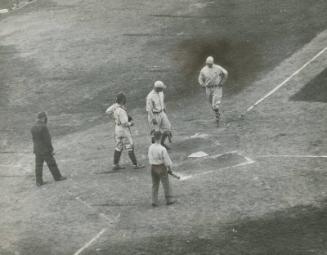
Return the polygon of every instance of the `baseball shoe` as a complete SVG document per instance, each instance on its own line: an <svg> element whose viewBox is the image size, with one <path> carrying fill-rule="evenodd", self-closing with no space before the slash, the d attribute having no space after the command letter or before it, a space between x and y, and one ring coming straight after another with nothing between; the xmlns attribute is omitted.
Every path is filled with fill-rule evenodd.
<svg viewBox="0 0 327 255"><path fill-rule="evenodd" d="M48 182L41 181L43 182L37 182L36 185L38 187L40 187L46 184Z"/></svg>
<svg viewBox="0 0 327 255"><path fill-rule="evenodd" d="M170 201L169 201L165 204L168 206L176 203L176 201L174 200Z"/></svg>
<svg viewBox="0 0 327 255"><path fill-rule="evenodd" d="M158 207L158 205L154 203L152 203L152 207Z"/></svg>
<svg viewBox="0 0 327 255"><path fill-rule="evenodd" d="M141 164L136 164L138 165L134 165L134 169L140 169L145 168L145 166Z"/></svg>
<svg viewBox="0 0 327 255"><path fill-rule="evenodd" d="M120 169L124 169L126 168L119 165L114 165L112 169L113 171L122 170Z"/></svg>
<svg viewBox="0 0 327 255"><path fill-rule="evenodd" d="M58 181L62 181L67 179L67 177L62 176L57 179L55 180Z"/></svg>

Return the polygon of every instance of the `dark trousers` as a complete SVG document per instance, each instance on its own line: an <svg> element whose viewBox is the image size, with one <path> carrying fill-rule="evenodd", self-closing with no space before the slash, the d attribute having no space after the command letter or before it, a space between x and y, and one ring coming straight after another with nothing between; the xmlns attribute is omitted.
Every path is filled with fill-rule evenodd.
<svg viewBox="0 0 327 255"><path fill-rule="evenodd" d="M35 167L36 183L42 183L43 181L43 177L42 179L43 173L43 165L45 161L52 175L55 180L59 180L61 178L61 174L59 170L56 162L55 159L52 154L35 154Z"/></svg>
<svg viewBox="0 0 327 255"><path fill-rule="evenodd" d="M158 193L160 181L161 181L163 187L166 200L167 204L171 199L171 189L169 183L168 173L167 168L163 165L151 165L152 186L152 203L154 204L158 204Z"/></svg>

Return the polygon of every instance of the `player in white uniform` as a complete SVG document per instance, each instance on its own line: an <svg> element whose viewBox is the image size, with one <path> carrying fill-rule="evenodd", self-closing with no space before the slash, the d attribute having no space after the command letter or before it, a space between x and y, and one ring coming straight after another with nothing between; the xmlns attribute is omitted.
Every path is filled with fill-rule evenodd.
<svg viewBox="0 0 327 255"><path fill-rule="evenodd" d="M126 97L123 93L119 93L116 98L116 103L112 105L106 110L106 114L110 115L114 118L115 122L115 137L116 145L114 153L113 170L124 169L119 164L121 154L124 148L128 151L128 154L133 164L135 169L142 168L145 166L138 164L134 151L134 144L131 132L130 127L134 125L132 118L127 114L126 101Z"/></svg>
<svg viewBox="0 0 327 255"><path fill-rule="evenodd" d="M224 84L228 77L228 72L222 67L218 65L214 64L214 58L210 56L206 59L206 65L201 70L198 79L198 81L201 87L205 88L207 98L215 114L217 125L219 127L220 113L220 107L222 96L222 88Z"/></svg>
<svg viewBox="0 0 327 255"><path fill-rule="evenodd" d="M166 137L171 141L172 134L171 131L171 124L167 116L166 111L164 99L164 95L163 91L167 86L161 81L155 81L153 90L147 95L146 102L146 110L148 114L148 120L151 130L151 135L156 131L161 131L162 133L161 144L168 149L170 148L165 144ZM152 144L154 141L152 137Z"/></svg>

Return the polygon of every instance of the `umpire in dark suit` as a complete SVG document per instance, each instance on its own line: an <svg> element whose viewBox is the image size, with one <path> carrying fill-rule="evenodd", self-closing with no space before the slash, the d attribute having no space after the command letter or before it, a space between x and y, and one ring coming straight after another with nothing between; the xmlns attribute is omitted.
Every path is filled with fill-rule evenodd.
<svg viewBox="0 0 327 255"><path fill-rule="evenodd" d="M31 130L33 141L33 151L35 155L35 164L36 186L40 186L44 184L42 176L43 168L43 163L46 162L51 173L54 179L57 181L65 180L67 178L62 176L57 166L54 156L54 150L52 145L51 138L49 131L47 127L47 116L45 112L40 112L37 116L37 121L34 125Z"/></svg>

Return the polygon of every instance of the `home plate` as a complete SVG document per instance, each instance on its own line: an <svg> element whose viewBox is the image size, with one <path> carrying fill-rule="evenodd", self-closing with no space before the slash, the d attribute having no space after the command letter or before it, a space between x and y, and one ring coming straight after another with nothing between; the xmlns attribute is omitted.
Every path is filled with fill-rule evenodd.
<svg viewBox="0 0 327 255"><path fill-rule="evenodd" d="M207 138L210 136L208 134L202 133L197 133L189 137L193 139L194 138Z"/></svg>
<svg viewBox="0 0 327 255"><path fill-rule="evenodd" d="M198 152L193 153L188 156L190 158L200 158L208 156L208 154L202 151L198 151Z"/></svg>
<svg viewBox="0 0 327 255"><path fill-rule="evenodd" d="M8 13L10 11L7 9L0 9L0 14Z"/></svg>

